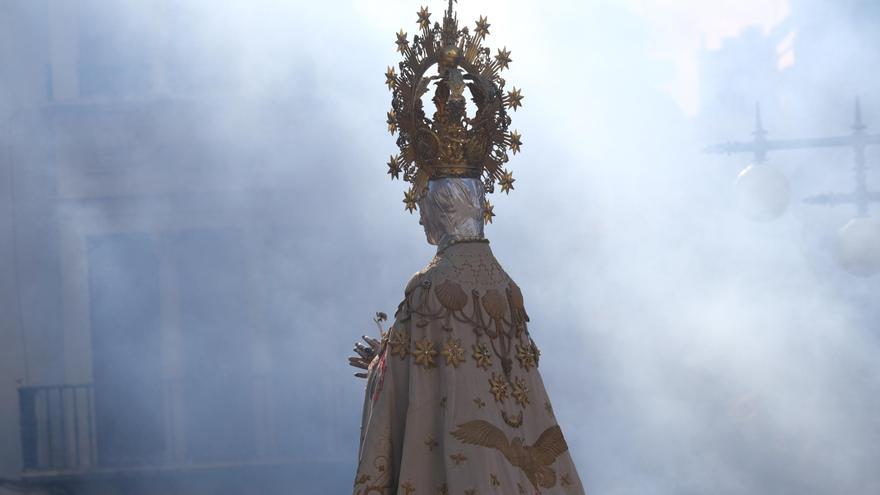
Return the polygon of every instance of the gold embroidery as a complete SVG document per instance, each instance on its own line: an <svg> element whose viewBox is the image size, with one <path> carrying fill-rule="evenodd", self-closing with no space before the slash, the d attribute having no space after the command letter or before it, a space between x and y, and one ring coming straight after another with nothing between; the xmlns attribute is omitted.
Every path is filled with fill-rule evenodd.
<svg viewBox="0 0 880 495"><path fill-rule="evenodd" d="M496 474L492 473L490 473L490 484L493 486L500 486L500 482Z"/></svg>
<svg viewBox="0 0 880 495"><path fill-rule="evenodd" d="M443 483L442 485L438 486L437 491L438 489L438 495L449 495L447 483Z"/></svg>
<svg viewBox="0 0 880 495"><path fill-rule="evenodd" d="M524 301L522 293L519 287L515 283L511 282L508 288L508 295L511 308L512 318L513 322L516 324L530 321L524 307Z"/></svg>
<svg viewBox="0 0 880 495"><path fill-rule="evenodd" d="M460 425L451 435L464 443L491 448L500 451L510 464L522 470L537 491L539 487L550 488L556 485L556 472L549 467L562 453L566 452L568 448L559 426L555 425L545 430L531 446L525 444L523 438L514 436L511 442L502 430L483 420L474 420Z"/></svg>
<svg viewBox="0 0 880 495"><path fill-rule="evenodd" d="M434 348L434 342L430 340L427 337L416 343L416 350L412 353L415 358L416 364L420 365L427 369L432 368L436 366L435 357L438 353Z"/></svg>
<svg viewBox="0 0 880 495"><path fill-rule="evenodd" d="M545 408L549 415L554 416L554 414L552 406L549 402L545 402L544 404Z"/></svg>
<svg viewBox="0 0 880 495"><path fill-rule="evenodd" d="M438 446L438 442L436 440L433 435L429 435L425 441L424 442L425 446L427 447L429 451L433 451L434 448Z"/></svg>
<svg viewBox="0 0 880 495"><path fill-rule="evenodd" d="M488 348L484 343L479 343L472 346L473 350L473 358L476 362L477 367L488 369L492 365L491 360L491 356Z"/></svg>
<svg viewBox="0 0 880 495"><path fill-rule="evenodd" d="M561 486L568 486L571 484L570 480L570 476L569 472L561 475L560 482L561 480Z"/></svg>
<svg viewBox="0 0 880 495"><path fill-rule="evenodd" d="M454 463L457 466L466 461L467 461L467 457L463 454L461 452L450 455L450 458Z"/></svg>
<svg viewBox="0 0 880 495"><path fill-rule="evenodd" d="M506 312L505 301L498 291L494 289L491 289L486 291L482 298L482 304L487 313L494 319L497 321L502 321Z"/></svg>
<svg viewBox="0 0 880 495"><path fill-rule="evenodd" d="M405 495L410 495L415 492L416 492L416 488L414 487L410 481L406 482L399 487L404 490Z"/></svg>
<svg viewBox="0 0 880 495"><path fill-rule="evenodd" d="M399 355L401 359L405 358L409 352L410 342L410 338L408 333L402 330L396 330L391 331L388 341L391 351L391 356Z"/></svg>
<svg viewBox="0 0 880 495"><path fill-rule="evenodd" d="M501 414L502 418L506 424L512 427L517 428L521 426L523 421L523 411L520 411L517 416L512 417L512 418L508 415L506 411L501 410Z"/></svg>
<svg viewBox="0 0 880 495"><path fill-rule="evenodd" d="M490 387L490 391L494 397L496 402L501 402L507 398L508 390L508 385L503 376L497 376L493 372L489 381Z"/></svg>
<svg viewBox="0 0 880 495"><path fill-rule="evenodd" d="M465 361L464 354L464 349L461 345L461 340L449 337L444 344L443 354L447 365L452 365L455 369L461 363Z"/></svg>
<svg viewBox="0 0 880 495"><path fill-rule="evenodd" d="M521 346L520 344L516 344L516 354L522 368L528 372L531 368L536 367L535 354L531 345L525 346Z"/></svg>
<svg viewBox="0 0 880 495"><path fill-rule="evenodd" d="M356 479L355 484L355 485L359 485L363 484L367 482L371 479L371 476L367 474L362 474Z"/></svg>
<svg viewBox="0 0 880 495"><path fill-rule="evenodd" d="M479 397L478 397L473 400L473 401L479 409L482 409L487 404Z"/></svg>
<svg viewBox="0 0 880 495"><path fill-rule="evenodd" d="M464 495L478 495L478 492L476 488L472 488L472 489L465 490Z"/></svg>
<svg viewBox="0 0 880 495"><path fill-rule="evenodd" d="M526 495L526 491L525 490L521 485L520 483L517 483L518 491L520 495Z"/></svg>
<svg viewBox="0 0 880 495"><path fill-rule="evenodd" d="M467 302L467 295L459 284L447 280L435 287L435 294L439 302L446 308L452 311L458 311L463 309Z"/></svg>
<svg viewBox="0 0 880 495"><path fill-rule="evenodd" d="M512 394L515 399L517 403L524 407L529 404L528 392L529 390L524 379L516 377L514 381L513 391Z"/></svg>

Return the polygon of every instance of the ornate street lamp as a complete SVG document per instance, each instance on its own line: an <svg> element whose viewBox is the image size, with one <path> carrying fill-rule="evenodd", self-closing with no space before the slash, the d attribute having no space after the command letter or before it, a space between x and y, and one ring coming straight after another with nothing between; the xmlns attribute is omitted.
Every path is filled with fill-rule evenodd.
<svg viewBox="0 0 880 495"><path fill-rule="evenodd" d="M880 144L880 135L870 135L865 132L867 128L863 121L860 102L857 97L855 104L855 114L851 134L831 137L781 140L767 140L761 120L760 106L756 106L756 124L752 142L731 142L707 147L705 151L711 153L753 153L754 163L745 168L737 178L738 193L741 207L750 218L760 221L772 220L783 213L789 198L789 188L784 176L777 171L768 169L765 163L769 151L776 151L847 147L854 151L854 161L855 189L849 193L827 193L805 198L804 203L831 206L846 204L855 205L857 211L855 217L844 225L838 233L837 254L841 265L848 271L856 275L867 276L880 272L880 223L869 217L869 205L873 202L880 202L880 193L868 190L865 153L868 146Z"/></svg>

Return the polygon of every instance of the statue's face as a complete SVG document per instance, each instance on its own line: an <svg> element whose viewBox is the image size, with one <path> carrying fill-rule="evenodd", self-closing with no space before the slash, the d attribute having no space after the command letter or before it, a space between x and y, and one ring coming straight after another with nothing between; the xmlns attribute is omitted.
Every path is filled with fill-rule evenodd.
<svg viewBox="0 0 880 495"><path fill-rule="evenodd" d="M445 178L430 181L428 191L418 202L418 208L420 216L420 223L424 228L428 244L441 245L448 237L475 236L483 236L482 205L482 186L478 179Z"/></svg>
<svg viewBox="0 0 880 495"><path fill-rule="evenodd" d="M427 196L426 194L419 202L418 208L420 216L419 224L422 225L425 231L427 242L432 245L438 245L442 234L432 220L435 217L431 213L430 209L432 206L430 202L426 200Z"/></svg>

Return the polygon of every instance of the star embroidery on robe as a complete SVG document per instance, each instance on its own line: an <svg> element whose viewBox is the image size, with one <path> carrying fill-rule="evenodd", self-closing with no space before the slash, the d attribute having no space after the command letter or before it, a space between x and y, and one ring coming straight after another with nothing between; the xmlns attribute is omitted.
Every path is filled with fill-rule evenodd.
<svg viewBox="0 0 880 495"><path fill-rule="evenodd" d="M401 485L401 489L403 489L406 495L410 495L416 491L416 488L411 484L412 483L408 481Z"/></svg>
<svg viewBox="0 0 880 495"><path fill-rule="evenodd" d="M561 476L561 486L568 486L571 484L570 479L570 473L566 473Z"/></svg>
<svg viewBox="0 0 880 495"><path fill-rule="evenodd" d="M416 343L416 350L412 352L417 365L420 365L427 369L432 368L436 366L435 359L438 353L434 348L435 343L426 337Z"/></svg>
<svg viewBox="0 0 880 495"><path fill-rule="evenodd" d="M496 474L492 473L490 473L490 482L492 486L500 486L500 482Z"/></svg>
<svg viewBox="0 0 880 495"><path fill-rule="evenodd" d="M479 343L472 346L473 350L473 358L479 368L488 369L491 365L491 356L488 347L483 343Z"/></svg>
<svg viewBox="0 0 880 495"><path fill-rule="evenodd" d="M529 390L526 385L526 381L520 377L516 377L514 381L513 391L512 394L515 399L517 403L524 407L529 404L528 392Z"/></svg>
<svg viewBox="0 0 880 495"><path fill-rule="evenodd" d="M545 402L544 404L545 408L549 415L554 416L554 414L552 406L549 402Z"/></svg>
<svg viewBox="0 0 880 495"><path fill-rule="evenodd" d="M479 397L478 397L473 400L473 401L479 409L482 409L487 404Z"/></svg>
<svg viewBox="0 0 880 495"><path fill-rule="evenodd" d="M489 381L490 387L490 391L494 397L497 402L502 402L507 398L508 392L508 385L503 376L497 376L493 372Z"/></svg>
<svg viewBox="0 0 880 495"><path fill-rule="evenodd" d="M450 455L450 459L454 462L455 466L459 466L463 462L467 461L467 457L463 454L461 452Z"/></svg>
<svg viewBox="0 0 880 495"><path fill-rule="evenodd" d="M427 447L429 451L433 451L433 447L434 448L438 446L438 442L436 440L433 435L429 435L425 441L424 443L426 447Z"/></svg>
<svg viewBox="0 0 880 495"><path fill-rule="evenodd" d="M395 330L390 332L390 336L388 340L388 343L391 349L391 355L393 356L397 355L402 359L406 357L409 352L410 342L410 338L408 334L400 330Z"/></svg>
<svg viewBox="0 0 880 495"><path fill-rule="evenodd" d="M535 355L531 346L530 345L524 346L519 345L521 344L516 344L516 356L520 364L523 369L528 372L532 368L536 366Z"/></svg>
<svg viewBox="0 0 880 495"><path fill-rule="evenodd" d="M437 488L438 492L438 495L449 495L447 483L444 483Z"/></svg>
<svg viewBox="0 0 880 495"><path fill-rule="evenodd" d="M464 354L464 349L461 345L460 339L453 339L451 336L444 344L443 354L447 365L452 365L455 369L461 363L465 361Z"/></svg>

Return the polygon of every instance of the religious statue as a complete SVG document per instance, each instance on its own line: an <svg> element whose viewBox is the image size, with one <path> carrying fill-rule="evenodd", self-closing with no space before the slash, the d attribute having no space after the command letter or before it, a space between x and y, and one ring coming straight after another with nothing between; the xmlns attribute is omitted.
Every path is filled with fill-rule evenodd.
<svg viewBox="0 0 880 495"><path fill-rule="evenodd" d="M492 58L488 49L481 46L491 24L481 16L473 33L458 27L451 0L442 22L431 25L427 7L417 13L422 34L414 36L411 46L405 33L398 33L397 46L404 59L399 76L389 67L386 83L393 92L392 110L388 115L389 131L399 134L400 154L392 157L388 165L393 179L402 175L412 185L403 198L408 211L418 210L429 243L438 247L434 259L410 280L387 333L380 326L386 315L377 313L382 339L356 345L357 356L349 359L367 379L354 495L399 495L584 494L583 488L538 370L540 353L528 329L529 320L521 291L496 260L484 235L484 224L492 221L493 209L486 197L497 181L505 194L513 189L513 175L504 168L508 149L517 154L522 143L520 133L507 131L511 120L506 110L519 108L523 97L517 88L505 93L500 73L512 61L506 48ZM436 111L430 121L426 117L420 100L433 81ZM469 89L476 108L473 118L466 114L465 89ZM439 73L426 77L428 69L436 65Z"/></svg>

